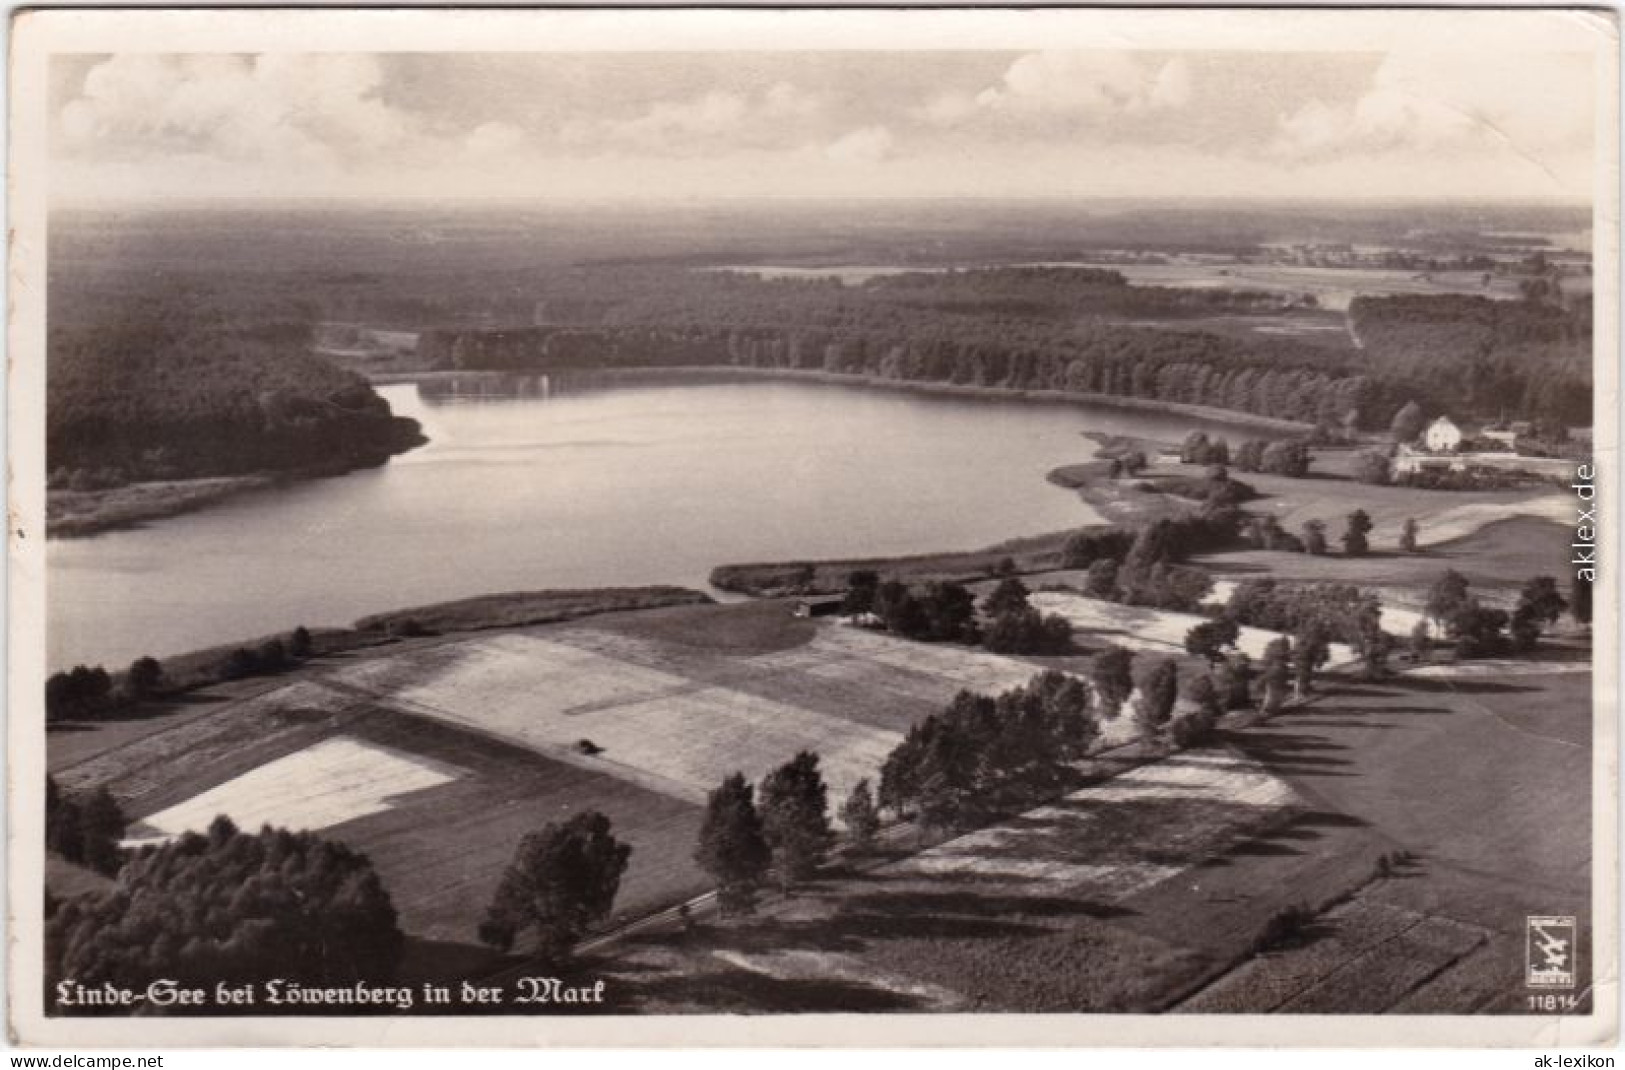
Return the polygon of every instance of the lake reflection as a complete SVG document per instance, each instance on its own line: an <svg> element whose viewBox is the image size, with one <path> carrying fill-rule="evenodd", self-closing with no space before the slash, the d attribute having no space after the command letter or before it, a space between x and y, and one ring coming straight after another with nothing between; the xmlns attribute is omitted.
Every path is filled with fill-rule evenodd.
<svg viewBox="0 0 1625 1070"><path fill-rule="evenodd" d="M504 590L672 583L704 588L710 568L720 563L978 548L1010 537L1064 529L1097 519L1074 494L1045 483L1048 469L1090 456L1082 430L1135 431L1178 439L1195 425L1191 420L1068 405L946 398L814 383L654 376L644 379L576 377L566 381L482 377L380 388L396 412L420 419L431 443L378 468L245 496L143 528L50 543L48 663L55 668L81 661L121 666L142 653L160 656L305 625L342 625L370 612Z"/></svg>

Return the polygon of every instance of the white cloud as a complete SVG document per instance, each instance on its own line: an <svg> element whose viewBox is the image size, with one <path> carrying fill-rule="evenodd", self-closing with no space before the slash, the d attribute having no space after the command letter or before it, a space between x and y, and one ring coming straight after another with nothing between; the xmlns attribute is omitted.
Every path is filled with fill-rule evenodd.
<svg viewBox="0 0 1625 1070"><path fill-rule="evenodd" d="M524 132L514 124L498 121L490 121L482 124L473 129L464 140L464 145L470 153L479 156L500 156L511 152L524 142Z"/></svg>
<svg viewBox="0 0 1625 1070"><path fill-rule="evenodd" d="M895 138L887 127L880 125L870 125L850 131L824 147L824 155L831 160L841 163L872 164L879 163L891 154L895 145Z"/></svg>
<svg viewBox="0 0 1625 1070"><path fill-rule="evenodd" d="M571 148L649 152L667 155L680 155L704 151L722 144L754 147L789 144L804 135L802 127L823 112L824 98L781 81L756 94L715 90L684 100L656 102L638 115L617 119L580 119L568 121L560 130L561 141Z"/></svg>
<svg viewBox="0 0 1625 1070"><path fill-rule="evenodd" d="M240 160L286 161L305 165L384 150L404 142L415 130L412 116L388 105L378 95L383 76L377 58L365 55L299 54L173 56L125 54L108 58L87 72L81 92L61 109L59 128L69 150L140 150L196 153Z"/></svg>
<svg viewBox="0 0 1625 1070"><path fill-rule="evenodd" d="M931 98L916 114L939 126L954 126L984 118L1034 123L1046 120L1083 120L1106 121L1116 117L1182 108L1191 101L1191 68L1182 57L1161 64L1133 52L1101 51L1047 51L1024 54L1012 63L998 82L974 93L950 92Z"/></svg>
<svg viewBox="0 0 1625 1070"><path fill-rule="evenodd" d="M1382 61L1365 92L1349 104L1335 106L1312 99L1281 119L1273 152L1287 158L1315 158L1343 152L1419 151L1505 149L1533 158L1552 151L1566 152L1588 145L1592 131L1592 70L1585 56L1525 55L1510 62L1506 56L1393 53Z"/></svg>

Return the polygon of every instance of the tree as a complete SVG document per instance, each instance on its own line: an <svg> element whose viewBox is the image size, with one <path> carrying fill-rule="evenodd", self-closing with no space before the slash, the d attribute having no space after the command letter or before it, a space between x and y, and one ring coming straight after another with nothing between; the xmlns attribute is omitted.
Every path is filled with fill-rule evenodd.
<svg viewBox="0 0 1625 1070"><path fill-rule="evenodd" d="M1413 658L1418 661L1426 660L1431 651L1432 645L1428 625L1425 619L1418 619L1412 629L1410 636L1410 651Z"/></svg>
<svg viewBox="0 0 1625 1070"><path fill-rule="evenodd" d="M1029 588L1018 578L1010 577L1000 581L994 589L982 602L982 610L990 617L997 617L1006 613L1028 609Z"/></svg>
<svg viewBox="0 0 1625 1070"><path fill-rule="evenodd" d="M1592 618L1592 580L1577 573L1571 581L1569 597L1570 613L1577 624L1590 625Z"/></svg>
<svg viewBox="0 0 1625 1070"><path fill-rule="evenodd" d="M848 615L858 615L874 612L876 595L880 582L878 573L871 569L853 570L848 576L846 593L841 608L842 613Z"/></svg>
<svg viewBox="0 0 1625 1070"><path fill-rule="evenodd" d="M976 622L974 597L963 584L933 581L929 583L919 601L927 624L923 638L935 641L974 643L980 638Z"/></svg>
<svg viewBox="0 0 1625 1070"><path fill-rule="evenodd" d="M1024 605L1020 608L1007 611L994 618L982 637L985 648L992 653L1031 655L1063 655L1071 650L1072 625L1067 619L1057 614L1044 615L1029 605Z"/></svg>
<svg viewBox="0 0 1625 1070"><path fill-rule="evenodd" d="M1269 444L1261 453L1259 470L1265 473L1301 478L1308 474L1312 461L1312 457L1308 448L1304 443L1295 441L1289 442L1277 441Z"/></svg>
<svg viewBox="0 0 1625 1070"><path fill-rule="evenodd" d="M562 824L551 823L523 838L499 884L478 931L481 941L507 952L519 934L530 928L535 934L535 955L546 963L562 963L593 924L609 915L631 855L631 847L614 837L610 819L596 810L578 813Z"/></svg>
<svg viewBox="0 0 1625 1070"><path fill-rule="evenodd" d="M923 607L906 584L895 580L887 580L878 585L873 602L873 611L889 631L910 638L923 636L929 627L929 621Z"/></svg>
<svg viewBox="0 0 1625 1070"><path fill-rule="evenodd" d="M1115 718L1134 688L1133 671L1133 655L1129 650L1109 644L1105 649L1095 656L1091 664L1091 681L1103 715L1107 719Z"/></svg>
<svg viewBox="0 0 1625 1070"><path fill-rule="evenodd" d="M288 667L289 659L286 646L281 639L273 638L261 643L257 653L257 660L261 671L268 673L280 672Z"/></svg>
<svg viewBox="0 0 1625 1070"><path fill-rule="evenodd" d="M880 820L868 779L864 777L855 785L841 809L840 815L853 846L859 850L866 850L871 847L880 828Z"/></svg>
<svg viewBox="0 0 1625 1070"><path fill-rule="evenodd" d="M1221 703L1226 710L1248 708L1252 705L1251 686L1255 674L1249 657L1243 652L1237 651L1222 663L1216 676L1216 686Z"/></svg>
<svg viewBox="0 0 1625 1070"><path fill-rule="evenodd" d="M1537 647L1541 630L1541 623L1532 609L1524 605L1519 605L1512 614L1509 630L1513 648L1520 653L1529 653Z"/></svg>
<svg viewBox="0 0 1625 1070"><path fill-rule="evenodd" d="M1193 656L1206 659L1212 667L1223 661L1225 650L1234 645L1239 636L1239 627L1234 620L1225 617L1193 625L1186 634L1184 641L1184 649Z"/></svg>
<svg viewBox="0 0 1625 1070"><path fill-rule="evenodd" d="M1325 555L1328 551L1325 522L1319 519L1309 519L1303 526L1305 551L1312 555Z"/></svg>
<svg viewBox="0 0 1625 1070"><path fill-rule="evenodd" d="M1092 704L1092 697L1088 685L1076 677L1054 670L1046 670L1030 681L1026 688L1040 703L1045 719L1044 728L1047 735L1046 750L1060 761L1071 761L1087 756L1099 734L1099 727Z"/></svg>
<svg viewBox="0 0 1625 1070"><path fill-rule="evenodd" d="M1110 600L1116 597L1119 562L1113 558L1100 558L1089 564L1085 584L1085 594L1091 597Z"/></svg>
<svg viewBox="0 0 1625 1070"><path fill-rule="evenodd" d="M1347 529L1341 538L1346 554L1350 556L1363 556L1369 551L1369 545L1367 537L1373 527L1370 517L1363 509L1357 509L1347 518Z"/></svg>
<svg viewBox="0 0 1625 1070"><path fill-rule="evenodd" d="M1545 625L1550 625L1556 622L1568 607L1568 602L1559 594L1556 580L1549 576L1538 576L1527 581L1523 587L1517 605L1519 610L1527 609L1529 618Z"/></svg>
<svg viewBox="0 0 1625 1070"><path fill-rule="evenodd" d="M1453 570L1446 570L1430 589L1425 608L1425 614L1449 633L1450 623L1469 601L1469 582L1465 576Z"/></svg>
<svg viewBox="0 0 1625 1070"><path fill-rule="evenodd" d="M1509 616L1504 610L1484 606L1475 599L1469 599L1466 604L1459 608L1449 622L1449 633L1456 638L1456 653L1459 658L1466 659L1497 656L1505 651L1506 639L1502 633L1509 623Z"/></svg>
<svg viewBox="0 0 1625 1070"><path fill-rule="evenodd" d="M139 701L152 697L160 690L164 682L164 674L161 664L155 659L149 656L144 656L133 661L125 675L125 688L131 698Z"/></svg>
<svg viewBox="0 0 1625 1070"><path fill-rule="evenodd" d="M1387 485L1391 480L1391 462L1387 454L1379 450L1363 450L1354 457L1353 476L1359 482L1374 485Z"/></svg>
<svg viewBox="0 0 1625 1070"><path fill-rule="evenodd" d="M1406 402L1396 413L1391 423L1390 428L1394 441L1400 443L1408 443L1417 439L1421 434L1426 422L1424 412L1415 400Z"/></svg>
<svg viewBox="0 0 1625 1070"><path fill-rule="evenodd" d="M45 927L47 990L66 977L92 988L105 984L142 991L156 978L172 979L181 988L258 984L276 977L292 984L323 986L382 983L393 976L404 940L393 905L367 858L345 845L313 834L266 827L254 834L243 833L222 816L203 834L189 832L158 846L145 848L124 862L117 885L105 893L77 896L60 905Z"/></svg>
<svg viewBox="0 0 1625 1070"><path fill-rule="evenodd" d="M1293 684L1299 699L1311 692L1315 671L1329 659L1329 648L1325 628L1317 621L1310 620L1301 626L1292 640L1291 655Z"/></svg>
<svg viewBox="0 0 1625 1070"><path fill-rule="evenodd" d="M1415 553L1418 549L1417 537L1419 528L1417 522L1414 518L1407 518L1404 523L1399 544L1401 549L1408 553Z"/></svg>
<svg viewBox="0 0 1625 1070"><path fill-rule="evenodd" d="M1357 647L1361 658L1364 675L1369 679L1378 679L1388 675L1389 667L1388 663L1393 647L1393 639L1380 627L1381 609L1373 605L1369 610L1361 613L1358 622L1359 641Z"/></svg>
<svg viewBox="0 0 1625 1070"><path fill-rule="evenodd" d="M1223 713L1218 692L1210 675L1199 674L1192 677L1186 688L1186 697L1191 707L1188 712L1174 720L1170 727L1170 733L1175 744L1182 749L1200 745L1210 737Z"/></svg>
<svg viewBox="0 0 1625 1070"><path fill-rule="evenodd" d="M97 788L82 802L80 810L80 837L84 863L90 868L108 876L116 874L123 863L124 855L121 845L128 819L105 785Z"/></svg>
<svg viewBox="0 0 1625 1070"><path fill-rule="evenodd" d="M1146 743L1154 745L1160 742L1167 727L1177 700L1178 688L1177 664L1171 659L1165 658L1152 663L1142 674L1139 681L1140 697L1135 717L1136 725L1141 737Z"/></svg>
<svg viewBox="0 0 1625 1070"><path fill-rule="evenodd" d="M772 854L772 866L781 888L785 890L813 876L824 859L833 836L828 814L828 790L819 768L819 756L809 751L801 751L790 761L767 775L763 780L759 792L760 814L764 837Z"/></svg>
<svg viewBox="0 0 1625 1070"><path fill-rule="evenodd" d="M1262 694L1260 710L1264 715L1269 716L1279 711L1285 701L1293 660L1292 642L1284 636L1267 643L1260 673L1260 683Z"/></svg>
<svg viewBox="0 0 1625 1070"><path fill-rule="evenodd" d="M755 894L771 862L771 852L764 836L762 824L754 803L754 790L741 773L734 773L710 793L694 858L698 865L718 882L718 905L724 916L753 912L755 904Z"/></svg>
<svg viewBox="0 0 1625 1070"><path fill-rule="evenodd" d="M288 646L289 653L296 659L303 660L311 657L314 651L311 633L305 626L301 625L295 628L291 634Z"/></svg>
<svg viewBox="0 0 1625 1070"><path fill-rule="evenodd" d="M77 800L64 793L54 778L48 775L46 787L46 847L67 861L77 863L84 860L83 841L83 822L82 809Z"/></svg>
<svg viewBox="0 0 1625 1070"><path fill-rule="evenodd" d="M68 720L87 720L104 716L114 705L111 677L104 668L76 665L69 671L55 673L47 679L45 687L46 718L49 724Z"/></svg>

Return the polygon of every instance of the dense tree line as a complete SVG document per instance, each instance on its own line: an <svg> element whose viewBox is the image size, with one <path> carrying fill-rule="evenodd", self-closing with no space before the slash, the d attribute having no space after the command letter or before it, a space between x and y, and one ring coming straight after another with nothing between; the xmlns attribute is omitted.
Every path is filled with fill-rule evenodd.
<svg viewBox="0 0 1625 1070"><path fill-rule="evenodd" d="M310 353L311 323L268 313L211 311L192 301L147 296L93 303L94 313L53 319L48 334L47 465L53 488L90 489L130 481L308 469L333 470L377 463L421 440L415 421L393 416L387 404L360 377Z"/></svg>
<svg viewBox="0 0 1625 1070"><path fill-rule="evenodd" d="M1089 269L994 268L878 277L854 288L817 280L765 280L723 272L587 272L551 283L557 308L578 307L598 290L592 322L556 322L544 327L429 332L420 342L420 354L438 367L532 369L617 365L725 364L862 374L900 380L1078 392L1212 406L1333 427L1387 428L1405 403L1419 397L1431 410L1490 416L1511 409L1526 418L1588 424L1590 408L1590 302L1504 301L1450 295L1358 297L1349 314L1362 347L1350 353L1294 339L1256 337L1243 340L1205 331L1143 326L1145 320L1217 313L1244 314L1279 311L1280 299L1272 295L1128 285L1111 272Z"/></svg>
<svg viewBox="0 0 1625 1070"><path fill-rule="evenodd" d="M1376 596L1351 585L1331 583L1292 584L1269 579L1249 579L1238 583L1227 602L1223 615L1241 624L1291 634L1310 626L1318 626L1327 639L1358 646L1362 643L1361 617L1381 610Z"/></svg>
<svg viewBox="0 0 1625 1070"><path fill-rule="evenodd" d="M1340 423L1351 416L1385 423L1397 405L1351 364L1347 354L1300 341L1260 336L1244 341L1208 332L1128 325L1110 321L1278 306L1278 298L1219 291L1167 290L1102 281L1089 269L1003 269L876 279L861 287L753 278L721 272L583 274L563 281L562 299L594 288L620 296L595 322L485 330L451 329L424 333L418 353L436 367L544 370L577 367L719 364L863 374L898 380L1091 393L1229 408L1279 418Z"/></svg>
<svg viewBox="0 0 1625 1070"><path fill-rule="evenodd" d="M944 710L914 725L887 758L881 772L879 803L902 814L917 814L926 825L942 828L959 828L1007 787L1052 787L1065 764L1087 754L1099 730L1088 687L1074 677L1051 671L1039 675L1029 685L992 697L962 690Z"/></svg>
<svg viewBox="0 0 1625 1070"><path fill-rule="evenodd" d="M394 907L366 856L311 833L265 828L254 834L240 832L226 817L218 817L205 833L187 833L159 846L144 848L125 862L114 889L50 905L45 934L48 994L62 977L90 987L105 983L142 991L156 978L171 979L186 988L255 983L280 978L297 983L346 985L387 980L393 975L404 942Z"/></svg>
<svg viewBox="0 0 1625 1070"><path fill-rule="evenodd" d="M1524 419L1590 426L1592 409L1591 306L1589 298L1566 303L1543 300L1504 301L1474 296L1435 295L1356 297L1349 309L1350 322L1361 343L1368 374L1398 391L1411 390L1429 411L1490 418L1512 413ZM1395 427L1395 433L1413 437L1420 428L1412 418Z"/></svg>

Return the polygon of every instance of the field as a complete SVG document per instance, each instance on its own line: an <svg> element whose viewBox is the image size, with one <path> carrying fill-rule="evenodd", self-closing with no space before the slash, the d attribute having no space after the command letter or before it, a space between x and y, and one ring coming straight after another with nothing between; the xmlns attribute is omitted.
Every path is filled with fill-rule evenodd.
<svg viewBox="0 0 1625 1070"><path fill-rule="evenodd" d="M135 820L131 836L140 840L204 826L221 811L248 828L264 822L320 829L365 851L378 866L411 934L439 941L466 941L520 837L544 824L593 807L608 814L634 854L617 906L628 917L703 891L707 884L690 859L705 793L736 769L755 780L802 749L817 750L836 805L862 776L874 779L886 754L913 721L939 708L964 686L993 692L1028 682L1038 666L962 648L924 646L852 629L797 620L783 603L686 606L605 616L596 621L415 641L323 658L279 678L202 691L158 716L53 735L52 770L70 791L105 782ZM585 738L602 751L590 755L577 745Z"/></svg>
<svg viewBox="0 0 1625 1070"><path fill-rule="evenodd" d="M1535 913L1578 916L1583 944L1590 924L1590 679L1583 673L1497 680L1404 679L1385 685L1336 685L1325 699L1244 734L1242 748L1301 792L1346 815L1416 862L1362 892L1348 909L1331 910L1316 922L1323 938L1244 969L1271 983L1250 984L1244 976L1200 997L1190 1009L1283 1010L1337 1009L1523 1012L1524 918ZM1588 966L1588 947L1579 948L1582 979Z"/></svg>
<svg viewBox="0 0 1625 1070"><path fill-rule="evenodd" d="M1585 687L1572 675L1477 687L1404 679L1381 685L1336 682L1318 701L1231 737L1243 753L1213 747L1142 764L1003 823L912 853L899 844L878 865L843 869L744 922L636 936L592 968L609 973L629 1008L665 1013L865 1010L1070 1012L1171 1010L1187 1013L1510 1013L1522 1011L1523 918L1532 912L1586 915L1588 838L1584 823L1562 818L1587 806ZM1273 915L1294 904L1314 915L1295 940L1259 948L1259 935Z"/></svg>
<svg viewBox="0 0 1625 1070"><path fill-rule="evenodd" d="M246 830L268 824L319 831L392 808L394 798L446 784L467 772L338 735L262 766L140 821L124 842L130 847L161 841L187 831L204 831L216 815L225 814Z"/></svg>
<svg viewBox="0 0 1625 1070"><path fill-rule="evenodd" d="M1078 1011L1391 1009L1516 1011L1525 914L1587 914L1590 840L1583 821L1589 790L1589 673L1532 671L1512 678L1404 676L1381 684L1329 678L1317 699L1206 748L1156 759L1131 746L1085 761L1079 790L989 827L940 841L902 828L869 859L851 859L753 919L679 931L659 925L606 946L589 965L617 989L617 1005L642 1012L900 1010ZM136 838L200 827L221 811L249 827L263 821L315 828L364 850L378 868L413 939L412 975L494 969L493 956L473 946L473 929L519 839L543 824L589 808L603 811L634 850L615 916L628 921L705 891L710 883L691 861L705 791L737 768L754 780L804 747L820 752L836 804L859 776L870 776L906 727L965 688L993 693L1028 681L1038 664L795 618L783 602L675 607L380 647L320 659L251 693L228 690L145 721L116 724L111 744L91 748L69 733L51 768L69 790L105 782L137 821ZM1172 652L1189 621L1092 602L1109 611L1112 632ZM1317 913L1302 945L1254 953L1264 923L1294 903ZM1074 611L1087 599L1040 591L1039 606ZM1411 856L1396 874L1376 865L1395 850ZM1130 717L1108 725L1110 742L1123 742Z"/></svg>
<svg viewBox="0 0 1625 1070"><path fill-rule="evenodd" d="M1255 763L1217 748L1180 754L1131 769L1008 821L862 872L843 874L777 904L755 921L709 930L698 944L681 935L640 938L605 965L645 1010L675 1012L711 1007L756 1011L917 1010L1113 1011L1152 1009L1212 970L1205 951L1158 938L1158 919L1140 916L1156 889L1183 889L1219 859L1245 857L1249 844L1311 817L1291 790Z"/></svg>
<svg viewBox="0 0 1625 1070"><path fill-rule="evenodd" d="M1133 606L1061 592L1040 590L1030 597L1031 605L1047 614L1057 614L1072 622L1079 642L1109 642L1125 648L1163 653L1182 651L1186 634L1194 626L1209 620L1199 615L1139 606ZM1261 659L1268 642L1280 637L1278 633L1263 629L1243 626L1235 646L1252 658ZM1345 643L1330 643L1330 664L1336 665L1352 660L1354 653Z"/></svg>

